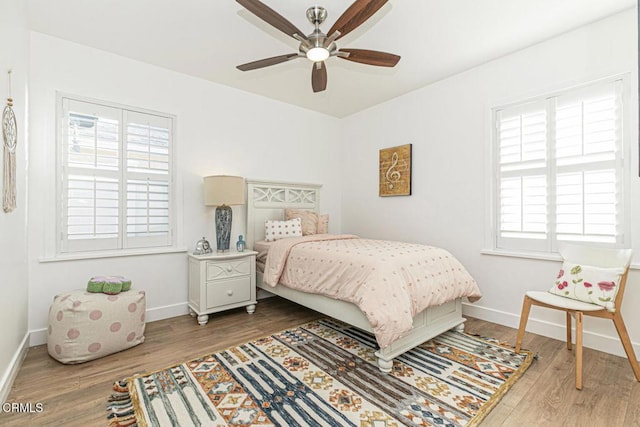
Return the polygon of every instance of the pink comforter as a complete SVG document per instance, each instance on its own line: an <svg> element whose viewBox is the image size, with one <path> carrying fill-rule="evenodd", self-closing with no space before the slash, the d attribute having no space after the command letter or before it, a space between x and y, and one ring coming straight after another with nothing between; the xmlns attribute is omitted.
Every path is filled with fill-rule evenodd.
<svg viewBox="0 0 640 427"><path fill-rule="evenodd" d="M422 245L379 240L362 239L352 235L314 235L302 237L277 240L269 250L264 273L264 282L273 287L279 283L295 289L350 302L358 306L368 318L380 347L384 348L410 331L415 315L429 306L439 305L466 295L473 302L481 297L481 293L475 281L457 259L444 249Z"/></svg>

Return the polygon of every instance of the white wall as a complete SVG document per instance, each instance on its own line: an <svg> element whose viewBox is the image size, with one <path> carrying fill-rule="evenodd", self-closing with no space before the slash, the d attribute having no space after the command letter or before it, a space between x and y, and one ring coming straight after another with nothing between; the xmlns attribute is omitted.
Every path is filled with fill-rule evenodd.
<svg viewBox="0 0 640 427"><path fill-rule="evenodd" d="M29 37L25 2L18 0L0 0L0 109L4 109L8 95L8 69L12 70L11 81L11 90L18 127L17 154L17 209L10 213L6 213L0 209L0 266L2 299L0 297L0 403L5 401L18 365L26 351L28 294L27 243L27 188L26 184L27 154L27 89ZM0 139L0 159L4 157L2 153L3 140ZM0 161L0 178L3 173L3 161Z"/></svg>
<svg viewBox="0 0 640 427"><path fill-rule="evenodd" d="M490 108L506 101L514 101L621 73L631 72L632 89L624 95L631 97L630 130L627 141L631 144L632 237L636 260L640 259L640 218L638 164L637 36L635 10L631 10L483 65L347 118L344 122L343 206L342 231L373 237L421 242L447 248L462 261L477 280L485 296L479 302L465 306L465 313L511 326L517 326L524 290L549 289L559 266L558 262L506 257L480 254L488 247L485 233L490 221L487 212L490 199L489 186ZM407 143L413 143L413 195L409 197L378 198L378 149ZM588 318L586 322L585 345L623 355L612 321ZM638 352L640 348L640 274L636 269L630 276L623 308L627 327ZM529 330L563 339L564 317L535 307L530 316Z"/></svg>
<svg viewBox="0 0 640 427"><path fill-rule="evenodd" d="M340 229L340 181L334 170L335 155L340 149L340 127L337 119L209 82L38 33L31 32L30 100L31 104L31 146L29 238L30 303L29 327L33 332L32 343L42 343L46 338L48 307L55 295L66 290L85 287L89 277L98 274L121 274L132 278L134 287L147 290L148 320L186 313L187 289L187 253L57 262L40 262L55 253L55 135L56 91L74 94L173 114L177 116L178 186L184 194L179 202L183 209L179 224L183 246L191 250L203 235L213 240L213 209L204 207L202 197L202 176L214 174L230 174L253 178L322 183L321 203L323 212L331 214L331 229ZM244 232L245 216L241 209L234 208L233 241Z"/></svg>

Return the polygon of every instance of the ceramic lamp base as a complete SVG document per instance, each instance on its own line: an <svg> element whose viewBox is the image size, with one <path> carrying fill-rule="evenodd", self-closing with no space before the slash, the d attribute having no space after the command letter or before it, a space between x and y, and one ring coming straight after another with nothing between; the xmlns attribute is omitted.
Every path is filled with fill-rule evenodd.
<svg viewBox="0 0 640 427"><path fill-rule="evenodd" d="M216 207L215 216L216 237L217 249L218 252L229 251L232 219L232 207L225 205L220 206Z"/></svg>

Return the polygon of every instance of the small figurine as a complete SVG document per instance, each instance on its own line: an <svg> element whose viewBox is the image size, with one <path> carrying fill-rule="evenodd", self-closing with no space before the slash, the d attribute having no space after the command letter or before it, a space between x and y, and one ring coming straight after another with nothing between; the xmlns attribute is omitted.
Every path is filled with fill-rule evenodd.
<svg viewBox="0 0 640 427"><path fill-rule="evenodd" d="M202 239L197 242L196 247L194 251L194 255L199 255L211 253L212 251L211 247L208 241L207 241L204 236Z"/></svg>

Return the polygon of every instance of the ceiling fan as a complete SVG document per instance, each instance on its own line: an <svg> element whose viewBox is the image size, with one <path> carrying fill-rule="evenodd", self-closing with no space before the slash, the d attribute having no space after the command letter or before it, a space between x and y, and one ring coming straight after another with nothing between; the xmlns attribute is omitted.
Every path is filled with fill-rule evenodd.
<svg viewBox="0 0 640 427"><path fill-rule="evenodd" d="M399 62L400 56L384 52L359 49L338 49L335 42L358 27L377 12L388 0L357 0L338 18L326 35L320 30L320 26L327 17L327 10L320 6L312 6L306 12L307 19L315 26L314 31L307 36L290 22L282 16L259 0L235 0L241 5L259 18L286 34L300 41L299 52L259 60L236 66L240 71L248 71L286 62L293 59L306 57L313 62L311 79L314 92L325 91L327 83L327 75L325 60L333 56L350 61L376 66L393 67Z"/></svg>

